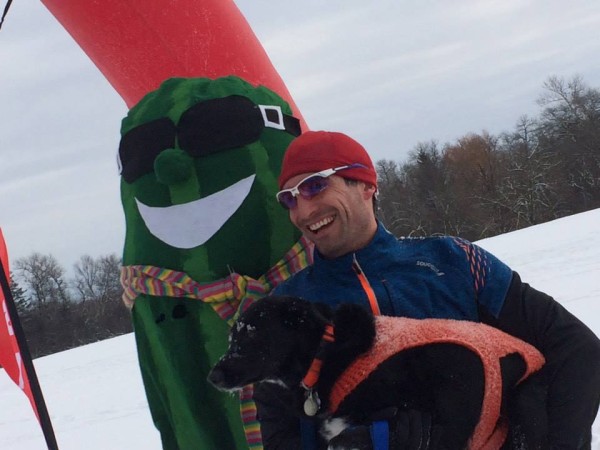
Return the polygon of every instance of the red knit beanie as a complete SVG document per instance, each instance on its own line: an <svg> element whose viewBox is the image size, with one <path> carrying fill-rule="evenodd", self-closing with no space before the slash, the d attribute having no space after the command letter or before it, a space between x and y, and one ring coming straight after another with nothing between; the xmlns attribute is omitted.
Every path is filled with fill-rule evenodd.
<svg viewBox="0 0 600 450"><path fill-rule="evenodd" d="M336 175L346 178L365 182L377 187L377 175L370 157L363 146L348 136L337 132L315 131L308 131L294 139L284 154L281 173L279 177L279 188L282 189L283 185L291 178L300 174L317 172L328 169L358 163L366 168L353 168L340 171Z"/></svg>

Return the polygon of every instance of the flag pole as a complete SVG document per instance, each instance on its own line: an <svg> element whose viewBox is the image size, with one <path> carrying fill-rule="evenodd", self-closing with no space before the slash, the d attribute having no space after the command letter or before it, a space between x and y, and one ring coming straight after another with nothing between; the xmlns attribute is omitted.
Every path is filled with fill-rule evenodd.
<svg viewBox="0 0 600 450"><path fill-rule="evenodd" d="M35 370L28 347L24 332L19 321L18 314L10 288L8 276L5 272L4 268L0 263L0 282L5 301L6 309L10 319L14 333L21 355L24 368L27 375L37 414L46 442L48 450L59 450L55 435Z"/></svg>

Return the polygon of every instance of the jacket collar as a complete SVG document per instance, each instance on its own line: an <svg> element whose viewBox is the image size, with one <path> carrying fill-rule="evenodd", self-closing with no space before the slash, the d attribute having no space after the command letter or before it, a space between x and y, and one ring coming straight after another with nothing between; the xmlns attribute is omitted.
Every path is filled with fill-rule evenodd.
<svg viewBox="0 0 600 450"><path fill-rule="evenodd" d="M335 270L342 267L351 267L354 257L363 265L368 265L372 262L375 262L381 258L381 252L390 247L397 241L396 237L389 232L380 221L377 221L377 230L371 242L365 247L358 250L336 258L330 259L325 259L315 247L314 253L314 260L313 265L321 270Z"/></svg>

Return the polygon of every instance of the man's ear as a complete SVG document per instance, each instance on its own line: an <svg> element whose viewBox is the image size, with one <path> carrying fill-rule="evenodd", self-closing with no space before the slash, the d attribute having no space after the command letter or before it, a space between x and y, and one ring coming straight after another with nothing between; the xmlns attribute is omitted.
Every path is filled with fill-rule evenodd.
<svg viewBox="0 0 600 450"><path fill-rule="evenodd" d="M372 197L376 194L377 190L376 186L369 183L364 183L363 181L362 185L363 187L362 192L363 190L363 195L366 200L371 200Z"/></svg>

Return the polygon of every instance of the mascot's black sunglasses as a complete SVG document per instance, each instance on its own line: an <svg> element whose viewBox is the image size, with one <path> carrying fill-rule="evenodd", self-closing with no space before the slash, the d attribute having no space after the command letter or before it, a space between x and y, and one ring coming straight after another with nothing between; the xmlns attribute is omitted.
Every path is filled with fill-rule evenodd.
<svg viewBox="0 0 600 450"><path fill-rule="evenodd" d="M301 132L299 119L283 113L279 105L258 105L246 97L236 95L208 100L195 104L183 113L177 125L170 119L165 117L148 122L132 129L121 138L119 149L120 172L126 182L131 183L140 177L153 171L154 161L160 152L166 149L174 148L177 143L180 148L196 158L220 151L243 146L258 141L264 128L272 128L284 131L294 136L299 136Z"/></svg>

